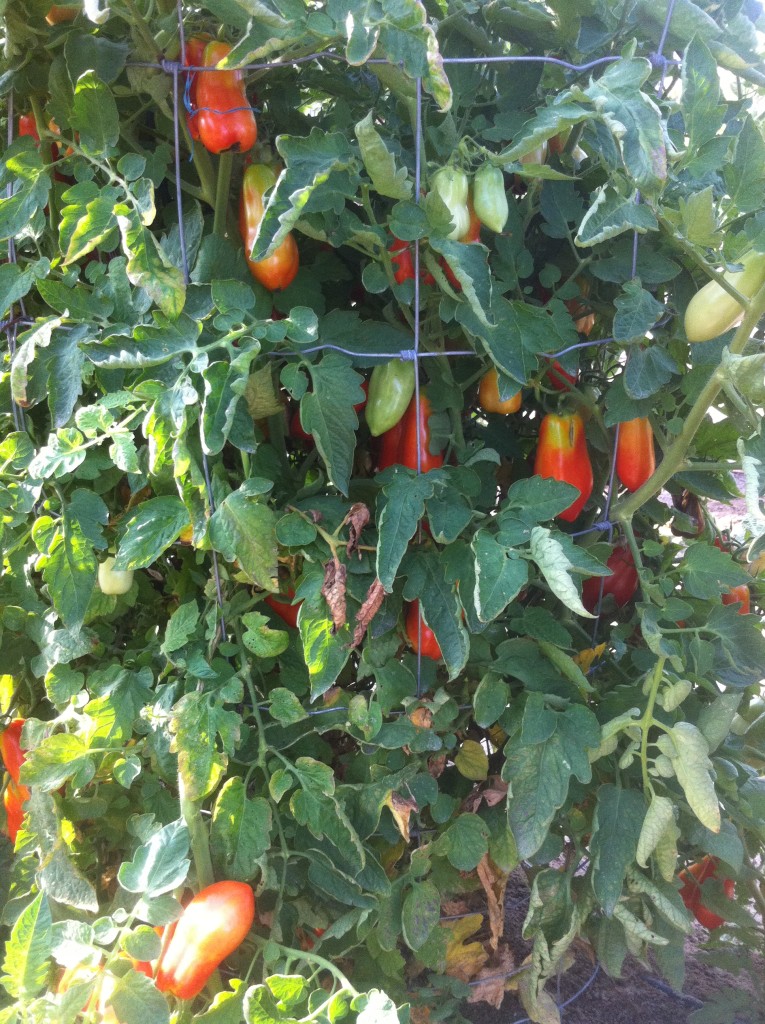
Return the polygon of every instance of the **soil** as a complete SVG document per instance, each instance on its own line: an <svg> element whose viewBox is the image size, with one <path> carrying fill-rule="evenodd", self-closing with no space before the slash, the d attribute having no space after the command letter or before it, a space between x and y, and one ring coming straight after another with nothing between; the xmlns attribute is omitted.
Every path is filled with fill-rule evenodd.
<svg viewBox="0 0 765 1024"><path fill-rule="evenodd" d="M548 981L548 990L561 1009L561 1024L765 1024L765 957L739 947L727 946L728 963L734 973L711 966L704 948L709 933L697 925L686 943L686 977L683 993L674 992L657 972L634 959L626 961L621 979L613 979L595 965L589 953L582 948L577 952L573 966L557 980ZM528 903L528 889L523 872L515 871L509 880L505 908L505 938L509 943L516 965L520 965L531 950L531 944L520 937ZM467 1005L462 1012L472 1024L521 1024L529 1019L515 993L507 992L498 1010L484 1002Z"/></svg>

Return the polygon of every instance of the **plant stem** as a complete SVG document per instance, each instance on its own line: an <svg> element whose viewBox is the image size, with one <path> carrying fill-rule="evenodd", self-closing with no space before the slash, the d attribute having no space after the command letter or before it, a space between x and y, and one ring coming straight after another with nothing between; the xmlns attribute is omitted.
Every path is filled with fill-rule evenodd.
<svg viewBox="0 0 765 1024"><path fill-rule="evenodd" d="M653 788L648 773L647 752L649 731L653 724L653 713L659 689L663 676L663 670L666 658L660 657L655 665L653 677L651 681L651 687L645 712L637 724L642 731L640 756L644 791L653 794Z"/></svg>
<svg viewBox="0 0 765 1024"><path fill-rule="evenodd" d="M226 236L227 218L231 177L233 166L233 151L226 151L221 154L219 160L215 204L213 232L222 237Z"/></svg>

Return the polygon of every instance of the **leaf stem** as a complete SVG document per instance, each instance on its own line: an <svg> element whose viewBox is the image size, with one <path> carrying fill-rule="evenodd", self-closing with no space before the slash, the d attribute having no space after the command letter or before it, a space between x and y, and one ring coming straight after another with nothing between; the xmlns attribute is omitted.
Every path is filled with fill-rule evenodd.
<svg viewBox="0 0 765 1024"><path fill-rule="evenodd" d="M226 151L220 155L217 178L215 202L213 232L222 237L226 237L227 220L230 188L233 165L233 151Z"/></svg>

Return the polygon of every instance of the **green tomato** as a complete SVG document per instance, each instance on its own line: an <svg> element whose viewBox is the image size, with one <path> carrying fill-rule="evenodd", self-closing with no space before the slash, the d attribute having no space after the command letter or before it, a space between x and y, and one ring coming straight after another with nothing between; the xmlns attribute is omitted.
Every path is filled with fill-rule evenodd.
<svg viewBox="0 0 765 1024"><path fill-rule="evenodd" d="M386 363L377 365L373 370L369 380L368 398L365 410L366 421L372 436L377 437L394 427L402 418L411 400L415 387L415 366L413 362L394 359Z"/></svg>
<svg viewBox="0 0 765 1024"><path fill-rule="evenodd" d="M738 324L743 317L744 311L740 304L714 280L704 285L692 298L686 308L684 322L686 336L689 342L700 342L712 340ZM743 266L742 271L724 273L724 279L748 299L765 283L765 254L751 251L739 260Z"/></svg>
<svg viewBox="0 0 765 1024"><path fill-rule="evenodd" d="M115 557L109 557L98 566L98 581L101 591L106 595L123 595L129 591L133 581L133 570L117 570L113 568L115 561Z"/></svg>
<svg viewBox="0 0 765 1024"><path fill-rule="evenodd" d="M502 171L489 163L485 163L476 173L473 184L473 204L475 212L483 224L490 229L498 233L504 229L509 213L509 207L504 185L504 177Z"/></svg>
<svg viewBox="0 0 765 1024"><path fill-rule="evenodd" d="M470 215L468 207L468 180L466 174L461 170L452 166L442 168L432 177L432 186L448 209L453 226L447 237L456 241L468 232L470 225Z"/></svg>

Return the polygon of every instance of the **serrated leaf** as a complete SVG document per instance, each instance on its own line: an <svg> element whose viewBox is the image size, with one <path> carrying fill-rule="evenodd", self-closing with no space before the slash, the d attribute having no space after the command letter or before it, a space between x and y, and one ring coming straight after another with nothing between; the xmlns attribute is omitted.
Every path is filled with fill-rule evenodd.
<svg viewBox="0 0 765 1024"><path fill-rule="evenodd" d="M226 497L216 510L209 522L208 532L211 543L228 561L237 562L250 579L263 589L274 591L278 590L277 569L277 546L275 532L276 518L274 513L265 503L261 502L247 481L239 489Z"/></svg>
<svg viewBox="0 0 765 1024"><path fill-rule="evenodd" d="M173 496L165 496L149 499L141 504L127 522L119 545L114 567L117 570L137 569L151 566L168 547L176 541L188 523L188 512L181 499Z"/></svg>
<svg viewBox="0 0 765 1024"><path fill-rule="evenodd" d="M211 852L217 867L224 877L246 882L255 877L260 867L259 863L269 847L272 821L269 802L261 797L248 798L244 781L236 776L227 780L217 797L214 808L210 836Z"/></svg>
<svg viewBox="0 0 765 1024"><path fill-rule="evenodd" d="M563 546L547 528L536 526L531 530L530 547L531 554L554 594L571 610L582 616L593 618L595 617L584 608L579 594L568 571L571 567L571 563L566 556Z"/></svg>
<svg viewBox="0 0 765 1024"><path fill-rule="evenodd" d="M11 997L27 1002L36 996L47 984L50 968L50 951L52 939L52 921L49 904L45 894L41 892L24 908L15 923L5 948L5 958L2 966L4 974L0 981Z"/></svg>
<svg viewBox="0 0 765 1024"><path fill-rule="evenodd" d="M372 182L373 188L381 195L395 199L409 199L412 193L412 182L408 180L408 173L405 167L397 168L394 155L388 150L382 137L373 125L372 110L353 127L360 148L363 162Z"/></svg>
<svg viewBox="0 0 765 1024"><path fill-rule="evenodd" d="M670 760L678 780L692 810L703 824L713 833L719 832L721 825L720 807L711 773L712 763L709 758L709 747L704 737L696 727L688 722L679 722L658 739L659 748Z"/></svg>

